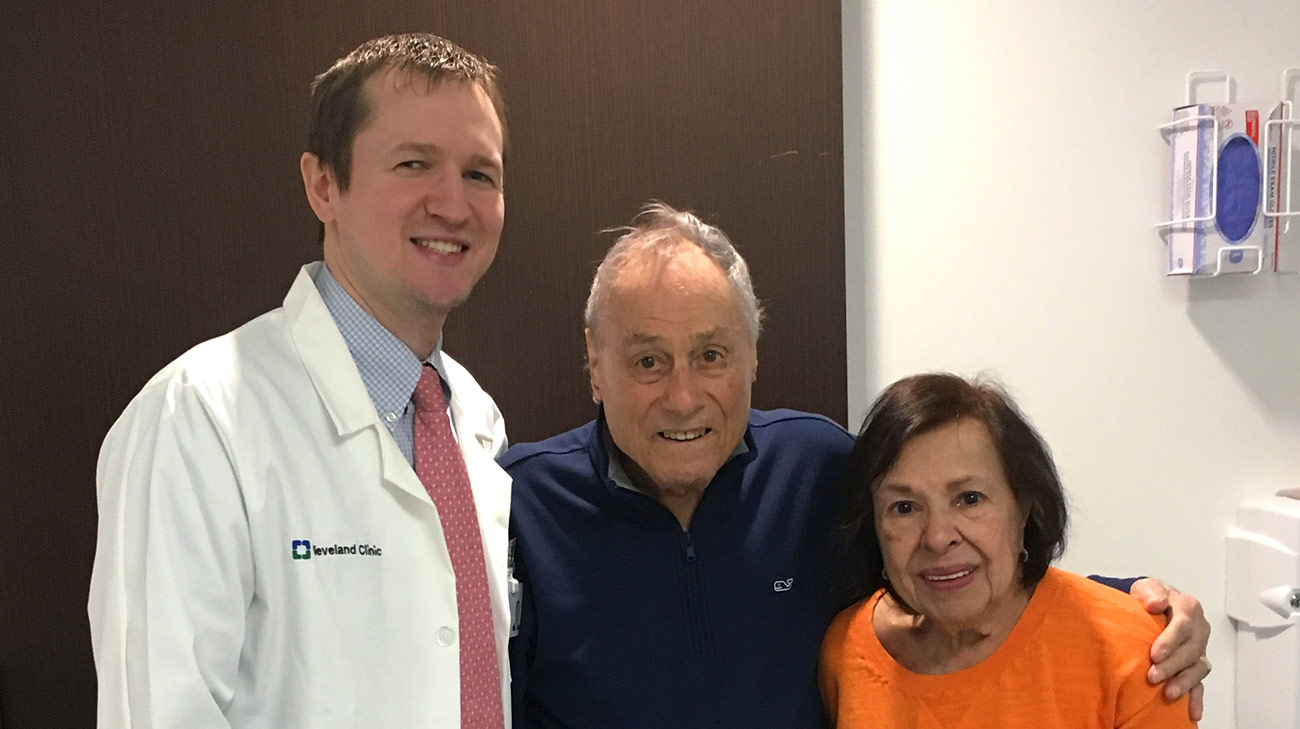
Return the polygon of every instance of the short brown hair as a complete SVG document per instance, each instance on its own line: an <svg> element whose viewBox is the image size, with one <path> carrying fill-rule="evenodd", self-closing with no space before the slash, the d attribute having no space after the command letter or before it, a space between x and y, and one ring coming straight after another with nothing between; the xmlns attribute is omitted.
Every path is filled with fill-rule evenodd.
<svg viewBox="0 0 1300 729"><path fill-rule="evenodd" d="M311 87L311 109L307 151L315 155L334 174L340 191L346 191L350 181L353 141L371 113L371 105L363 92L364 83L378 72L391 69L423 77L430 86L447 81L478 85L483 90L493 105L502 130L503 146L506 138L505 107L498 81L498 69L486 60L439 36L427 33L412 33L386 36L367 41L315 78Z"/></svg>
<svg viewBox="0 0 1300 729"><path fill-rule="evenodd" d="M871 406L849 458L840 535L849 577L846 602L855 602L883 587L902 605L906 604L883 576L884 559L875 530L874 489L896 463L906 445L919 436L963 419L975 420L987 428L1015 501L1027 516L1022 543L1027 554L1021 566L1021 584L1029 588L1042 579L1050 563L1063 553L1068 518L1065 495L1049 449L1003 388L988 379L968 380L950 373L929 373L905 378L888 387Z"/></svg>

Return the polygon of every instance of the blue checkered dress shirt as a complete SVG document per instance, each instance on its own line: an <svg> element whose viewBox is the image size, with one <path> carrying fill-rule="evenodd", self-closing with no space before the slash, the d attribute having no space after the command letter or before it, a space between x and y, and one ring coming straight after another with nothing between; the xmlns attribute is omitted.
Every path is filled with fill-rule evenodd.
<svg viewBox="0 0 1300 729"><path fill-rule="evenodd" d="M341 286L325 265L320 265L314 279L316 287L345 341L381 421L385 424L408 463L413 464L413 436L414 408L411 397L420 378L423 364L402 341L362 308ZM439 372L446 400L450 403L450 390L443 373L440 338L427 362Z"/></svg>

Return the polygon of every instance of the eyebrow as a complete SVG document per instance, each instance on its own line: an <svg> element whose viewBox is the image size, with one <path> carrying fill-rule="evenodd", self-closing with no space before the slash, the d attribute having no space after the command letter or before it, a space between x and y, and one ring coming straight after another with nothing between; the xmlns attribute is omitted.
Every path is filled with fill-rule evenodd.
<svg viewBox="0 0 1300 729"><path fill-rule="evenodd" d="M495 158L480 154L474 154L471 158L472 167L488 167L499 175L503 172L503 164Z"/></svg>
<svg viewBox="0 0 1300 729"><path fill-rule="evenodd" d="M891 482L890 483L882 482L875 488L876 493L894 493L903 495L907 495L913 493L913 489L905 485Z"/></svg>
<svg viewBox="0 0 1300 729"><path fill-rule="evenodd" d="M692 337L692 341L696 346L709 342L725 338L734 334L736 330L732 327L719 327L699 334Z"/></svg>
<svg viewBox="0 0 1300 729"><path fill-rule="evenodd" d="M736 330L732 327L719 327L691 336L692 346L697 346L720 339ZM655 344L664 341L664 337L640 332L630 332L622 340L623 344L628 345Z"/></svg>
<svg viewBox="0 0 1300 729"><path fill-rule="evenodd" d="M876 489L877 492L892 492L902 494L911 494L916 493L916 489L904 483L894 482L881 482ZM969 474L953 480L945 484L945 490L951 493L959 490L976 480L976 474Z"/></svg>
<svg viewBox="0 0 1300 729"><path fill-rule="evenodd" d="M438 149L435 145L428 143L424 143L407 141L399 144L392 150L395 152L414 152L428 155L437 153Z"/></svg>
<svg viewBox="0 0 1300 729"><path fill-rule="evenodd" d="M623 345L633 345L656 344L662 340L662 337L638 332L629 332L622 340Z"/></svg>

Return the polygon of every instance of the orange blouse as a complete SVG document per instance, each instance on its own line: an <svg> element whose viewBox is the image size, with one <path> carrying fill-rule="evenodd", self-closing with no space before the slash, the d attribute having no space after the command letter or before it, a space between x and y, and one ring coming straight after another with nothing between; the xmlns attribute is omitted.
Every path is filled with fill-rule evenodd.
<svg viewBox="0 0 1300 729"><path fill-rule="evenodd" d="M919 675L899 665L881 645L872 626L872 615L883 590L837 615L821 647L820 689L831 725L837 729L1001 729L1021 727L1040 729L1192 728L1185 695L1173 703L1164 699L1161 687L1146 682L1150 647L1166 620L1146 613L1133 598L1069 572L1050 567L1011 633L991 657L969 668L943 675Z"/></svg>

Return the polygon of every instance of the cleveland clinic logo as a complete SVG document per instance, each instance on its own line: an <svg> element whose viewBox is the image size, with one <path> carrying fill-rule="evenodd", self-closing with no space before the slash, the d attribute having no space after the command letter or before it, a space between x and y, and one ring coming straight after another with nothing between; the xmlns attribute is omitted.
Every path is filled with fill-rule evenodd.
<svg viewBox="0 0 1300 729"><path fill-rule="evenodd" d="M364 544L341 545L337 544L325 547L313 546L310 540L291 540L291 555L294 560L310 560L313 556L320 557L343 555L360 556L382 556L382 549L376 545Z"/></svg>

